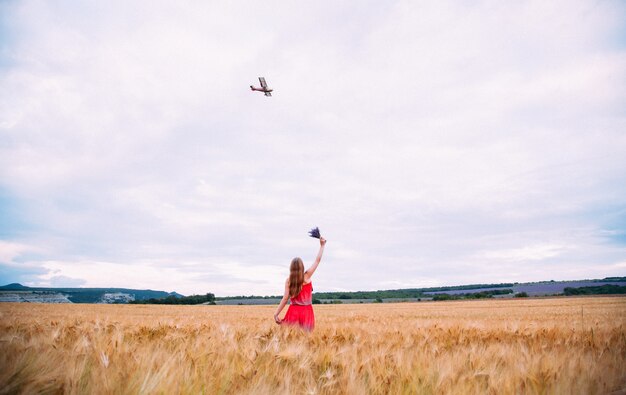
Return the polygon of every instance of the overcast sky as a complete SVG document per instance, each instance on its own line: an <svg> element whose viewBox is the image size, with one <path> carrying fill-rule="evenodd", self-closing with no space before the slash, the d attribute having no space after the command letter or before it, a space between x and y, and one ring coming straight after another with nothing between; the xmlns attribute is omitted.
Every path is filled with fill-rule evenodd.
<svg viewBox="0 0 626 395"><path fill-rule="evenodd" d="M316 291L388 289L478 283L578 279L626 275L626 5L621 1L370 1L260 2L234 1L0 1L0 284L19 282L26 285L147 288L192 293L279 295L294 255L311 264L320 245L306 233L317 225L329 243L313 283ZM249 89L262 75L275 91L271 99Z"/></svg>

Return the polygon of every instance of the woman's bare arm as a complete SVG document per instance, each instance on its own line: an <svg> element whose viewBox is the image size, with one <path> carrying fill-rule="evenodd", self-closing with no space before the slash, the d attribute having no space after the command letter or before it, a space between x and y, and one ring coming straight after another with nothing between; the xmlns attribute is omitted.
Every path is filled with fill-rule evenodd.
<svg viewBox="0 0 626 395"><path fill-rule="evenodd" d="M309 281L316 270L321 260L326 242L325 238L320 237L320 248L317 256L314 262L309 269L306 270L305 275L305 281Z"/></svg>
<svg viewBox="0 0 626 395"><path fill-rule="evenodd" d="M279 315L286 304L289 297L289 280L288 278L285 282L285 287L284 294L274 315L274 318L277 324L281 324L281 318L280 320Z"/></svg>

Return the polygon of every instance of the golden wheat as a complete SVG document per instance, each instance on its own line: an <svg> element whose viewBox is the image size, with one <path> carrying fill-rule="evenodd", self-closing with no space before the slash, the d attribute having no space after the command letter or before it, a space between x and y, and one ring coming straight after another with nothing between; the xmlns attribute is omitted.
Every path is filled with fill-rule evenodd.
<svg viewBox="0 0 626 395"><path fill-rule="evenodd" d="M188 394L342 394L455 394L527 394L600 394L626 390L626 297L593 297L514 300L315 306L317 326L312 334L277 326L272 319L273 306L186 306L1 304L0 309L0 393Z"/></svg>

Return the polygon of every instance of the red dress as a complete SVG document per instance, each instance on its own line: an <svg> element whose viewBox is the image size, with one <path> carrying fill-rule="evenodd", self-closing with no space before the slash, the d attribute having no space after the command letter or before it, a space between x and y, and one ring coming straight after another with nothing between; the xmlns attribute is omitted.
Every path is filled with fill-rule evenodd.
<svg viewBox="0 0 626 395"><path fill-rule="evenodd" d="M290 304L286 314L282 322L287 324L298 325L308 331L314 330L315 320L312 305L312 284L310 281L309 283L303 284L300 293L295 297L290 299Z"/></svg>

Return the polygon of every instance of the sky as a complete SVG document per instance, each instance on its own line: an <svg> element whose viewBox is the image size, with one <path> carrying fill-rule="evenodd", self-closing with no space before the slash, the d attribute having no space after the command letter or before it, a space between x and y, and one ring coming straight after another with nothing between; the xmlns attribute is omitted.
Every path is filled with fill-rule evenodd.
<svg viewBox="0 0 626 395"><path fill-rule="evenodd" d="M317 225L329 243L313 280L315 291L354 291L468 284L597 278L626 275L626 4L622 1L265 1L4 1L0 2L0 285L15 282L31 286L123 287L225 295L281 295L292 257L301 256L307 266L314 260L320 244L306 232ZM263 75L274 92L271 98L248 88Z"/></svg>

